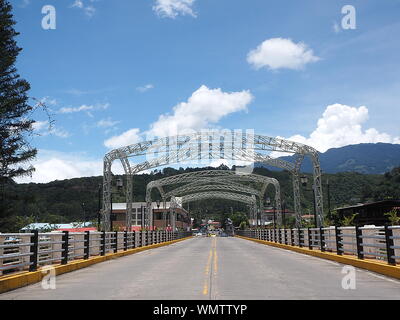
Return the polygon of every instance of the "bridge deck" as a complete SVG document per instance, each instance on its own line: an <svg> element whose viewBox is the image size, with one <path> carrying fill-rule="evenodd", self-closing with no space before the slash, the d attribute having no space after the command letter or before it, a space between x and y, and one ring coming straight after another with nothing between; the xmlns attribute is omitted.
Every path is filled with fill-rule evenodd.
<svg viewBox="0 0 400 320"><path fill-rule="evenodd" d="M102 263L57 277L55 290L43 290L40 283L0 295L0 299L180 299L400 299L400 281L395 280L356 268L356 289L343 290L341 281L345 275L341 273L343 266L337 263L299 254L237 238L194 238L182 242Z"/></svg>

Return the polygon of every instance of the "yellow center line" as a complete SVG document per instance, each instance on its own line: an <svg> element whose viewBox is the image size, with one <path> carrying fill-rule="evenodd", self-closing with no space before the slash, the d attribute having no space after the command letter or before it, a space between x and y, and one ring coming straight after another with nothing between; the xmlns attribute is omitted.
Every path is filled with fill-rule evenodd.
<svg viewBox="0 0 400 320"><path fill-rule="evenodd" d="M212 241L212 245L210 249L207 263L205 267L205 278L203 288L203 295L208 295L209 290L210 272L211 267L213 266L213 275L216 276L217 266L217 260L216 243L216 239L215 237Z"/></svg>
<svg viewBox="0 0 400 320"><path fill-rule="evenodd" d="M218 264L217 263L217 254L216 241L215 239L214 254L214 264L213 273L215 277L217 273Z"/></svg>
<svg viewBox="0 0 400 320"><path fill-rule="evenodd" d="M213 255L212 248L210 248L209 254L206 266L205 267L205 279L203 287L203 295L207 295L208 293L208 276L210 271L212 258Z"/></svg>

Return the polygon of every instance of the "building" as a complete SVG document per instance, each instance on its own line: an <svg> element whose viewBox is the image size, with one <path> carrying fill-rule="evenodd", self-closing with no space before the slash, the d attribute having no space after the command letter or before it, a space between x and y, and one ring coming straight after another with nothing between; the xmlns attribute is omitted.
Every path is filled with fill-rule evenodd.
<svg viewBox="0 0 400 320"><path fill-rule="evenodd" d="M274 222L274 218L275 220L277 217L277 210L269 207L265 209L264 210L261 219L263 222L264 220L265 225L268 225ZM286 210L282 211L282 219L286 219L290 216L295 216L295 212L288 210L290 209L284 209Z"/></svg>
<svg viewBox="0 0 400 320"><path fill-rule="evenodd" d="M156 229L171 229L170 202L165 202L165 209L162 201L158 207L157 202L152 202L151 206L151 210L153 210L153 224ZM147 208L146 202L134 202L132 205L132 230L140 230L142 227L142 216L146 214ZM126 203L112 203L112 212L115 216L113 223L113 227L117 226L122 229L124 229L126 224ZM186 230L190 230L191 226L191 220L189 216L189 212L182 207L178 207L174 209L176 214L176 228Z"/></svg>
<svg viewBox="0 0 400 320"><path fill-rule="evenodd" d="M374 202L338 208L336 209L340 220L344 218L352 215L358 213L354 220L354 224L365 225L375 225L380 226L389 223L388 217L384 215L386 213L394 209L399 213L400 211L400 200L384 200L382 201Z"/></svg>

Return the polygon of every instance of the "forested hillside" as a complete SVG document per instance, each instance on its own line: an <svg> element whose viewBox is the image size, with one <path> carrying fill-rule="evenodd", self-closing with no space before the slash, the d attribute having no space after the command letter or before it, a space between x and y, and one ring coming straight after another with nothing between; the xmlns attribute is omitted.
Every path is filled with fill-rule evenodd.
<svg viewBox="0 0 400 320"><path fill-rule="evenodd" d="M0 218L0 231L4 232L11 231L16 231L22 226L30 222L66 223L74 221L95 220L97 216L99 197L99 187L102 183L102 176L96 177L81 178L52 182L44 184L9 184L6 189L6 215ZM366 175L358 173L347 173L327 174L323 175L323 189L325 197L325 209L327 209L327 189L326 184L329 179L332 208L354 203L387 199L400 199L400 168L397 168L383 175ZM237 212L247 212L247 207L242 204L228 201L216 200L208 200L203 202L190 203L190 211L197 215L217 216L224 213ZM166 168L161 171L156 170L149 174L142 174L134 177L134 201L145 201L145 191L147 183L153 180L181 173L209 169L229 169L223 166L218 168L194 168L180 169ZM276 178L280 181L283 197L286 202L286 208L293 209L292 185L290 173L286 171L270 171L264 168L256 168L255 173ZM311 185L309 184L306 188L302 187L302 204L304 213L311 212L313 207ZM113 202L125 202L123 191L118 193L115 187ZM268 194L273 199L273 186ZM157 199L158 195L155 191L152 199ZM312 180L308 174L310 184ZM200 212L200 203L202 208Z"/></svg>
<svg viewBox="0 0 400 320"><path fill-rule="evenodd" d="M361 144L349 145L342 147L329 149L325 152L320 154L320 160L321 166L326 173L351 172L356 172L366 174L383 174L391 170L396 167L400 166L400 144L380 143L363 143ZM302 171L307 172L312 172L312 165L310 159L306 157L302 166ZM288 156L280 158L292 162L293 162L292 156ZM276 168L270 167L266 167L273 170L277 170Z"/></svg>

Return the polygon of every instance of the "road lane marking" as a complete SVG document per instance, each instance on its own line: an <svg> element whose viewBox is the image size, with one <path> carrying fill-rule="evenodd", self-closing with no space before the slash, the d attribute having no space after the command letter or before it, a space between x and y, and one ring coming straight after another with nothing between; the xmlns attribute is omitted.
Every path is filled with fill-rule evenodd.
<svg viewBox="0 0 400 320"><path fill-rule="evenodd" d="M214 276L216 276L218 267L217 260L217 254L216 241L218 240L215 240L214 251L213 249L214 265L213 272Z"/></svg>
<svg viewBox="0 0 400 320"><path fill-rule="evenodd" d="M206 266L205 267L205 273L204 271L205 276L203 288L203 295L208 295L211 288L211 279L212 275L216 276L217 268L217 261L216 242L216 238L213 238Z"/></svg>
<svg viewBox="0 0 400 320"><path fill-rule="evenodd" d="M207 263L205 267L205 278L203 288L203 295L207 295L208 293L208 286L209 274L211 266L213 254L212 246L210 249L208 258Z"/></svg>

